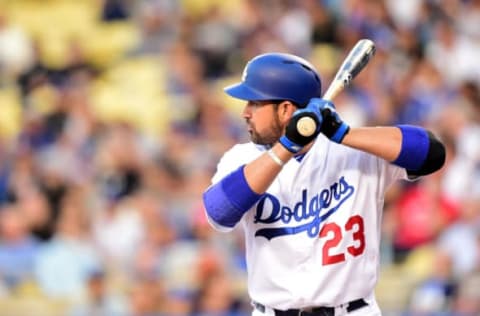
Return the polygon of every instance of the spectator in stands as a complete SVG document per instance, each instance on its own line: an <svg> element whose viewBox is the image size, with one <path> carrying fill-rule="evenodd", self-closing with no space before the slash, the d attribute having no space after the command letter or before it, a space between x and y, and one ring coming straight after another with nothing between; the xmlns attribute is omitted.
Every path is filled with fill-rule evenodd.
<svg viewBox="0 0 480 316"><path fill-rule="evenodd" d="M439 132L449 146L447 165L439 176L392 188L387 203L393 212L384 212L385 223L397 225L395 245L390 244L386 228L382 241L387 249L395 247L399 256L424 246L438 246L451 262L454 281L459 290L442 303L443 311L454 315L479 314L476 275L480 266L476 241L480 190L480 61L478 57L480 1L312 0L292 1L252 0L230 1L161 0L41 1L0 1L0 227L0 268L12 284L21 284L29 273L47 297L82 297L76 313L111 310L116 290L128 290L128 315L188 315L195 301L195 312L226 315L243 310L232 306L248 305L249 300L241 295L245 269L240 233L227 240L209 232L196 207L203 187L214 171L211 162L240 137L237 107L218 96L224 83L241 76L241 65L253 56L268 51L296 52L310 56L328 82L342 60L340 52L346 53L361 37L372 37L377 44L377 52L371 63L337 99L338 111L363 125L419 123ZM436 276L421 280L415 294L418 303L443 296L447 279ZM3 122L11 122L15 135L7 134ZM121 288L110 286L110 278L121 281ZM104 275L92 274L101 262ZM43 246L35 252L34 239ZM154 208L160 217L148 215ZM212 273L221 267L224 275ZM457 210L461 218L454 220ZM384 310L396 315L401 312Z"/></svg>
<svg viewBox="0 0 480 316"><path fill-rule="evenodd" d="M54 237L40 249L37 257L34 270L36 279L42 291L47 297L67 299L73 301L78 300L86 295L87 286L90 273L102 266L101 258L93 246L91 236L89 219L85 207L85 201L82 196L78 196L72 191L62 200L59 219L57 225Z"/></svg>
<svg viewBox="0 0 480 316"><path fill-rule="evenodd" d="M33 277L32 273L39 246L39 242L30 235L28 228L28 223L22 215L17 206L9 205L0 208L0 279L6 286L13 290L22 283L32 281Z"/></svg>
<svg viewBox="0 0 480 316"><path fill-rule="evenodd" d="M108 279L104 271L97 269L89 272L87 283L87 295L80 303L74 303L69 313L69 316L92 316L97 315L120 316L129 316L127 303L125 297L118 294L119 290L113 291L109 288Z"/></svg>

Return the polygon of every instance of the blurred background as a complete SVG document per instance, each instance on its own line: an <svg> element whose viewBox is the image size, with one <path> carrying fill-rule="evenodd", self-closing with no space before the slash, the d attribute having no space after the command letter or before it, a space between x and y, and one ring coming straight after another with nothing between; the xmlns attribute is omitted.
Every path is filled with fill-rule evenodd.
<svg viewBox="0 0 480 316"><path fill-rule="evenodd" d="M447 162L441 171L413 183L398 182L388 193L384 213L380 279L376 295L385 315L480 315L480 0L227 0L0 0L0 315L130 315L247 316L252 312L247 294L242 231L226 234L214 233L205 222L200 196L208 184L222 153L236 142L248 141L240 115L243 104L224 95L222 87L239 79L245 62L257 54L274 51L294 53L310 60L319 70L325 88L350 48L361 38L371 38L377 45L377 54L351 87L334 100L341 114L352 126L399 124L417 124L432 129L447 145Z"/></svg>

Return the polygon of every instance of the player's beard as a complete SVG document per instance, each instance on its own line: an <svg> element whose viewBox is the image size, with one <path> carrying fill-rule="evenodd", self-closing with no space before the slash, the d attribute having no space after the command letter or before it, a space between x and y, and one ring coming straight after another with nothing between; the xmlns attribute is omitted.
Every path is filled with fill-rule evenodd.
<svg viewBox="0 0 480 316"><path fill-rule="evenodd" d="M252 142L256 144L262 145L271 146L276 143L283 134L285 128L281 123L277 114L275 113L269 127L265 129L265 131L261 133L258 132L254 124L247 122L251 128L250 133L250 137Z"/></svg>

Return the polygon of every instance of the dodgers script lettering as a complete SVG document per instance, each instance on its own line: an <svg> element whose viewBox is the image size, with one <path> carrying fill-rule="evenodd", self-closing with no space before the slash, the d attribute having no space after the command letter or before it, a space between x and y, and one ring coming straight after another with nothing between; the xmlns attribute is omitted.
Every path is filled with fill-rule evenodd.
<svg viewBox="0 0 480 316"><path fill-rule="evenodd" d="M342 176L338 181L334 183L329 187L310 197L307 189L302 190L301 197L299 201L292 205L282 205L277 197L268 193L258 202L254 219L254 223L268 224L281 223L281 227L262 228L257 231L255 236L264 237L270 240L276 237L307 232L309 237L313 238L318 236L320 229L320 224L340 208L340 206L354 193L355 188L346 181Z"/></svg>

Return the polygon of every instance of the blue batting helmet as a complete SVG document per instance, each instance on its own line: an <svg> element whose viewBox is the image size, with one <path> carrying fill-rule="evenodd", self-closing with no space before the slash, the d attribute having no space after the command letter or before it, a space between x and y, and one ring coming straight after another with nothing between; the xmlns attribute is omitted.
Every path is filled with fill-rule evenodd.
<svg viewBox="0 0 480 316"><path fill-rule="evenodd" d="M249 101L274 100L289 100L301 107L306 106L310 99L316 97L321 97L321 80L315 68L309 62L304 59L294 55L283 53L267 53L255 57L248 62L243 72L242 82L228 86L223 90L229 95L236 98Z"/></svg>

